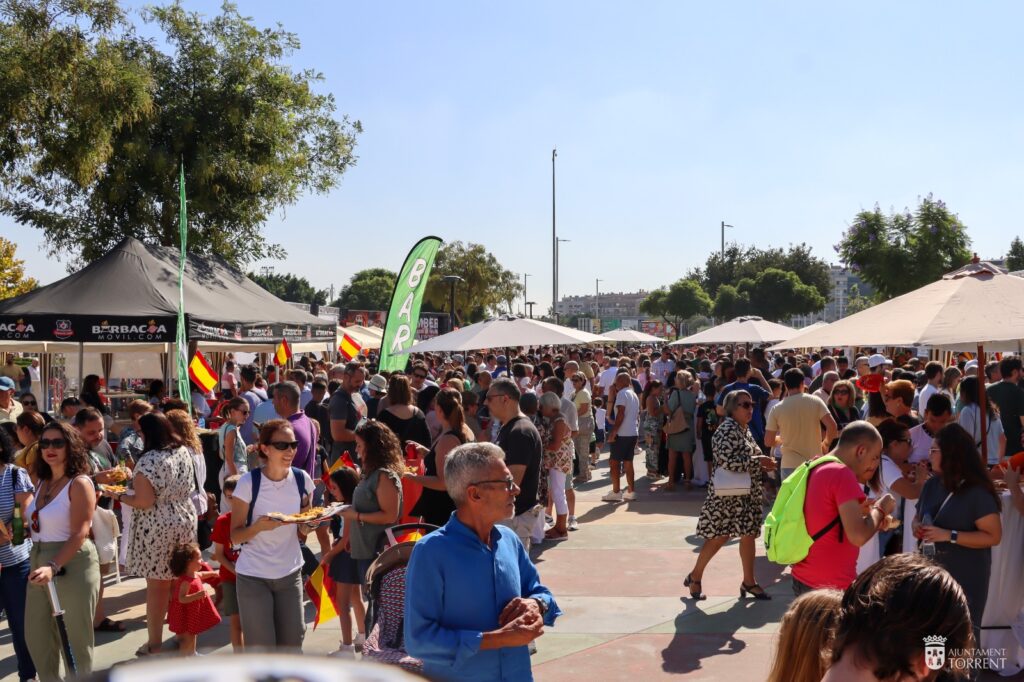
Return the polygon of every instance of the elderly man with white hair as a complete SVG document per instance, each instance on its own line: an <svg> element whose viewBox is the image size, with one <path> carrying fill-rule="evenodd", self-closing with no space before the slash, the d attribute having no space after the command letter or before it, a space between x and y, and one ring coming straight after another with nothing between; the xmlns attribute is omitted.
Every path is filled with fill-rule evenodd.
<svg viewBox="0 0 1024 682"><path fill-rule="evenodd" d="M548 589L540 584L538 573L514 530L497 523L512 517L519 488L504 461L503 451L492 443L467 443L452 450L445 460L444 471L446 490L457 506L446 525L417 542L407 568L404 631L407 653L423 661L424 673L438 680L533 680L528 645L543 634L544 625L552 625L561 612Z"/></svg>

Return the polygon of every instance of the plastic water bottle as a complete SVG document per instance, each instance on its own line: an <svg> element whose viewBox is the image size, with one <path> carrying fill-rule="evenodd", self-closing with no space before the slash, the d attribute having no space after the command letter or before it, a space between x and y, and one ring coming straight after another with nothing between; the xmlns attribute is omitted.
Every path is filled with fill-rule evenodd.
<svg viewBox="0 0 1024 682"><path fill-rule="evenodd" d="M936 548L934 542L927 540L922 540L920 547L921 553L925 556L934 557L936 553ZM934 523L931 515L926 513L922 520L922 526L930 526Z"/></svg>

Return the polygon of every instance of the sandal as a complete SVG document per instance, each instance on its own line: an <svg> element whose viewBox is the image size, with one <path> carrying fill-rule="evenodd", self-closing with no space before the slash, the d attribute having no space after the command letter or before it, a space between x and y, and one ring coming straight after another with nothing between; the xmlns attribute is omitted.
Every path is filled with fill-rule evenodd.
<svg viewBox="0 0 1024 682"><path fill-rule="evenodd" d="M690 597L695 601L706 600L706 596L701 593L701 582L692 579L692 573L687 575L684 581L684 587L689 587L694 586L698 589L696 593L690 590Z"/></svg>
<svg viewBox="0 0 1024 682"><path fill-rule="evenodd" d="M153 656L157 655L162 652L160 648L157 648L155 651L147 642L137 649L135 653L136 657L140 657Z"/></svg>
<svg viewBox="0 0 1024 682"><path fill-rule="evenodd" d="M740 595L741 598L745 598L748 594L758 600L771 600L772 598L759 584L755 583L751 585L747 585L745 582L741 582Z"/></svg>
<svg viewBox="0 0 1024 682"><path fill-rule="evenodd" d="M125 632L126 628L123 622L115 621L105 617L98 625L94 626L94 630L97 632L113 632L120 633Z"/></svg>
<svg viewBox="0 0 1024 682"><path fill-rule="evenodd" d="M544 538L548 540L562 539L566 539L568 536L568 532L561 533L554 528L551 528L544 534Z"/></svg>

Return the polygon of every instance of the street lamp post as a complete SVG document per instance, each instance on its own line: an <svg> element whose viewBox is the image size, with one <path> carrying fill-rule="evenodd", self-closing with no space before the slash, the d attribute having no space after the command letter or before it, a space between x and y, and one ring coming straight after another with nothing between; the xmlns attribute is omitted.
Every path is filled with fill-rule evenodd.
<svg viewBox="0 0 1024 682"><path fill-rule="evenodd" d="M532 275L528 273L523 273L523 287L524 309L525 314L525 307L527 303L527 278Z"/></svg>
<svg viewBox="0 0 1024 682"><path fill-rule="evenodd" d="M725 236L724 234L725 228L733 228L734 226L721 221L721 255L724 261L725 253Z"/></svg>
<svg viewBox="0 0 1024 682"><path fill-rule="evenodd" d="M533 301L527 301L526 304L528 310L528 314L530 319L533 319L533 306L537 304Z"/></svg>
<svg viewBox="0 0 1024 682"><path fill-rule="evenodd" d="M455 308L455 288L457 283L465 280L461 276L453 275L443 276L442 281L450 285L450 318L449 331L454 331L456 319Z"/></svg>
<svg viewBox="0 0 1024 682"><path fill-rule="evenodd" d="M558 291L558 275L557 270L558 248L556 226L556 165L557 149L552 149L552 244L553 250L552 254L553 258L552 269L552 313L554 324L558 323L557 305Z"/></svg>
<svg viewBox="0 0 1024 682"><path fill-rule="evenodd" d="M595 319L600 320L599 294L599 284L604 280L597 278L599 279L595 279Z"/></svg>

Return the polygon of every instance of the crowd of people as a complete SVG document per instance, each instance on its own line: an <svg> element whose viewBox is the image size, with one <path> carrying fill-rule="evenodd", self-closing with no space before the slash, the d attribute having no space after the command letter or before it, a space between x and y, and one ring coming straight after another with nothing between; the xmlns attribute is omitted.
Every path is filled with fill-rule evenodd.
<svg viewBox="0 0 1024 682"><path fill-rule="evenodd" d="M707 488L696 531L704 543L682 586L684 597L701 600L704 571L720 549L737 537L742 570L740 597L772 599L754 574L757 539L768 528L769 559L784 555L798 527L805 544L790 560L795 601L783 622L773 680L929 679L921 641L899 650L872 634L872 618L891 618L924 602L949 604L948 612L913 624L968 648L979 645L993 547L1001 542L1002 489L1018 512L1024 513L1020 479L1024 401L1019 357L984 363L965 359L949 366L908 356L772 353L737 347L517 349L516 353L412 354L407 371L373 374L373 357L337 364L302 356L292 369L225 363L217 396L194 387L188 402L169 397L162 381L124 408L129 421L116 438L106 430L111 408L94 376L49 416L32 393L0 373L0 567L0 585L21 679L59 679L60 652L44 586L53 580L68 613L68 633L80 673L90 671L95 631L122 631L124 624L105 617L101 577L111 560L146 581L147 641L136 654L195 653L198 636L224 618L229 621L233 649L301 649L304 635L303 582L319 563L334 581L341 624L340 657L352 658L366 646L364 588L387 529L408 516L440 528L417 543L406 573L404 648L425 672L443 679L528 679L530 646L561 612L529 559L533 544L569 541L578 526L575 489L591 481L599 458L607 451L610 487L602 502L616 504L636 500L636 457L660 490ZM290 525L277 515L299 513L330 501L348 504L333 521ZM121 556L101 556L98 528L108 516L121 524ZM209 490L201 431L214 437L220 467ZM31 531L14 542L15 508ZM487 609L466 596L482 591L494 596ZM414 504L404 499L411 485L419 492ZM165 620L176 638L164 643Z"/></svg>

